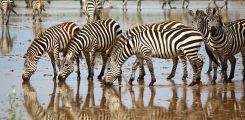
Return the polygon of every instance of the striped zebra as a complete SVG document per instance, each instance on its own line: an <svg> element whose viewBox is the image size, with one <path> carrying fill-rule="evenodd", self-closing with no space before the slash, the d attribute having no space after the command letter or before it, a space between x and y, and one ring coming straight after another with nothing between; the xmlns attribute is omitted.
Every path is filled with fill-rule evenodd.
<svg viewBox="0 0 245 120"><path fill-rule="evenodd" d="M26 8L30 8L33 4L34 0L25 0L26 4ZM51 0L47 0L48 4L52 3L51 2Z"/></svg>
<svg viewBox="0 0 245 120"><path fill-rule="evenodd" d="M230 23L231 24L225 25L223 24L221 17L216 9L215 10L214 8L212 13L208 18L208 30L210 33L210 39L208 39L208 45L220 59L221 60L222 70L222 77L226 83L231 82L231 81L234 76L234 74L231 79L230 76L227 80L227 60L233 59L234 63L234 67L236 59L235 59L234 55L241 51L243 62L244 69L245 67L245 51L244 47L245 43L245 19L241 19ZM245 74L243 74L243 82L245 79ZM215 79L211 82L215 83ZM234 73L235 67L234 70L230 71Z"/></svg>
<svg viewBox="0 0 245 120"><path fill-rule="evenodd" d="M70 43L67 48L67 53L65 57L62 61L62 65L59 76L57 77L60 79L65 79L73 70L73 62L74 60L77 56L80 51L84 51L83 52L85 56L88 67L88 79L92 81L94 74L94 65L95 53L97 52L101 52L102 59L103 61L103 65L100 73L98 77L98 79L102 79L101 78L104 74L105 67L107 59L107 57L105 54L107 49L113 44L114 40L118 35L122 33L120 26L117 22L111 19L105 19L107 20L103 20L91 23L84 26L74 37Z"/></svg>
<svg viewBox="0 0 245 120"><path fill-rule="evenodd" d="M14 5L15 7L14 0L3 0L1 1L1 5L2 19L2 24L7 25L8 25L9 21L9 17L11 12L16 13L14 14L18 14L14 11Z"/></svg>
<svg viewBox="0 0 245 120"><path fill-rule="evenodd" d="M120 45L127 41L128 39L129 38L145 30L150 29L154 30L163 31L167 29L181 27L185 27L183 23L177 21L171 20L173 21L166 21L158 23L151 24L138 26L128 30L125 33L118 37L116 41L112 47L108 50L108 56L117 57L118 53L122 48L120 48ZM133 67L129 83L130 84L132 85L132 81L134 81L135 75L137 68L140 65L140 74L138 80L143 80L145 73L144 67L141 63L141 66L140 64L140 60L141 59L137 58L133 66ZM172 58L173 60L173 67L171 72L167 79L170 79L174 77L175 75L176 70L178 62L178 57ZM181 55L180 57L183 64L183 75L182 79L183 81L186 80L187 76L186 57L185 59L184 55ZM118 52L112 52L116 50ZM111 54L112 53L114 54Z"/></svg>
<svg viewBox="0 0 245 120"><path fill-rule="evenodd" d="M101 10L103 9L102 4L100 0L88 0L86 4L85 9L83 13L84 15L85 13L87 23L91 23L101 19L100 16Z"/></svg>
<svg viewBox="0 0 245 120"><path fill-rule="evenodd" d="M48 52L49 58L50 56L51 62L53 67L54 77L55 78L57 74L56 72L56 68L55 64L57 64L59 68L60 67L59 58L59 52L63 52L64 53L69 42L74 35L79 29L79 26L74 23L70 22L65 22L52 27L51 27L42 33L36 38L34 40L31 44L27 50L27 52L24 56L25 59L24 66L25 69L22 75L22 77L24 80L28 79L26 80L30 79L31 75L36 71L36 65L41 56L46 52ZM79 60L76 62L79 63ZM79 68L79 64L78 64L78 68Z"/></svg>
<svg viewBox="0 0 245 120"><path fill-rule="evenodd" d="M122 10L125 11L123 10L127 11L127 4L128 0L123 0L123 5ZM137 0L137 11L141 11L141 0Z"/></svg>
<svg viewBox="0 0 245 120"><path fill-rule="evenodd" d="M137 55L140 59L142 65L144 59L147 63L148 67L151 74L151 81L149 86L152 86L156 80L153 67L152 57L162 58L166 59L175 57L184 54L189 60L193 68L193 79L191 84L188 85L192 86L196 84L200 84L201 74L201 70L203 65L203 61L199 58L197 54L201 46L202 40L203 42L203 37L201 33L191 28L177 28L173 29L168 29L164 31L160 32L155 30L146 30L128 39L128 41L120 45L124 48L118 52L118 56L115 58L110 57L107 63L107 71L105 77L105 84L112 84L117 77L121 75L121 67L126 60L133 55Z"/></svg>
<svg viewBox="0 0 245 120"><path fill-rule="evenodd" d="M208 14L212 14L210 13L210 9L207 9L207 14L203 13L205 12L201 10L197 10L195 14L194 13L194 12L190 10L189 13L193 18L192 22L195 29L196 29L202 33L203 33L205 40L204 42L209 46L209 44L212 44L210 40L208 40L210 35L210 33L208 29ZM231 55L228 59L231 64L231 68L230 75L228 79L230 80L234 78L234 74L235 70L236 60L234 55ZM214 69L213 73L212 84L215 84L215 80L217 79L217 65L215 64L213 64L213 69ZM209 63L209 68L207 72L209 75L212 70L212 61L210 58ZM223 25L224 26L237 21L231 21L233 22L228 22L222 23ZM211 52L215 52L214 49L210 48L208 48ZM220 40L224 38L219 38Z"/></svg>
<svg viewBox="0 0 245 120"><path fill-rule="evenodd" d="M33 11L32 15L33 13L33 18L32 18L34 21L35 23L38 16L39 23L40 22L42 22L42 11L45 11L44 7L44 3L43 0L36 0L35 2L34 0L33 7Z"/></svg>

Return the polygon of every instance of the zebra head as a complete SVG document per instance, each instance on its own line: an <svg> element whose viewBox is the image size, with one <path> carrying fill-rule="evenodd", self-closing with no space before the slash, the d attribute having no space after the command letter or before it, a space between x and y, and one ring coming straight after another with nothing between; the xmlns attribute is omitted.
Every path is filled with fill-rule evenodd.
<svg viewBox="0 0 245 120"><path fill-rule="evenodd" d="M31 76L36 70L36 63L32 60L26 55L23 57L25 58L24 65L24 71L22 75L22 79L25 80L29 80Z"/></svg>
<svg viewBox="0 0 245 120"><path fill-rule="evenodd" d="M108 84L112 84L116 79L120 77L121 73L121 67L118 63L114 58L110 57L107 62L107 67L106 65L107 70L105 74L105 83Z"/></svg>
<svg viewBox="0 0 245 120"><path fill-rule="evenodd" d="M200 10L196 10L196 13L195 13L191 10L189 10L189 14L192 18L192 24L194 28L195 29L199 31L202 31L203 26L204 28L205 22L204 18L207 16L204 12L205 11Z"/></svg>
<svg viewBox="0 0 245 120"><path fill-rule="evenodd" d="M219 14L219 10L217 10L214 8L211 14L208 18L208 22L209 20L208 25L208 31L210 32L211 36L215 36L219 34L219 30L222 29L222 25L223 27L221 16Z"/></svg>
<svg viewBox="0 0 245 120"><path fill-rule="evenodd" d="M61 66L58 77L59 81L60 80L66 79L74 70L73 62L74 63L73 55L74 54L71 53L67 54L63 60L62 60L60 64Z"/></svg>

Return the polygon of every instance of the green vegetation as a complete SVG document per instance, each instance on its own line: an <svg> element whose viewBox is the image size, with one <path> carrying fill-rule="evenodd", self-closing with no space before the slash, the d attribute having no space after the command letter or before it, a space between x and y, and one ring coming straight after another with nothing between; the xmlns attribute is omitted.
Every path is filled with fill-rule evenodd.
<svg viewBox="0 0 245 120"><path fill-rule="evenodd" d="M12 86L12 88L11 92L8 97L9 99L9 107L8 111L9 115L9 120L22 120L23 116L22 115L22 110L20 108L20 104L21 106L23 102L24 101L20 99L20 97L18 98L16 94L15 86ZM16 112L18 111L19 113Z"/></svg>

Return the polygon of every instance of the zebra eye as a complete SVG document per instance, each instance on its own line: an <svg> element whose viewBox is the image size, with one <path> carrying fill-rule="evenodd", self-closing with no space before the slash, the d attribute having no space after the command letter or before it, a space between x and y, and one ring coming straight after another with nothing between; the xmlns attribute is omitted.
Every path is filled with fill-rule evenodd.
<svg viewBox="0 0 245 120"><path fill-rule="evenodd" d="M107 68L107 70L110 70L110 68Z"/></svg>

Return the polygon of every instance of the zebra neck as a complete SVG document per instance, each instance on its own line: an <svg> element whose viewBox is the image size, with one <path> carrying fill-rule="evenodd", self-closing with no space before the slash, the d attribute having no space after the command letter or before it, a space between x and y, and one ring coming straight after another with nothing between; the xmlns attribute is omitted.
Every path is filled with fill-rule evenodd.
<svg viewBox="0 0 245 120"><path fill-rule="evenodd" d="M223 28L219 28L221 29L218 29L217 33L213 35L210 35L210 41L213 45L212 44L213 48L221 50L225 50L229 49L229 42L230 42L227 38L226 32L224 32Z"/></svg>
<svg viewBox="0 0 245 120"><path fill-rule="evenodd" d="M129 41L125 43L122 49L119 53L116 59L116 61L118 64L118 65L122 66L125 61L135 53L135 47L132 45L135 45L131 42L134 40L129 40Z"/></svg>

